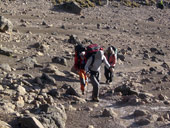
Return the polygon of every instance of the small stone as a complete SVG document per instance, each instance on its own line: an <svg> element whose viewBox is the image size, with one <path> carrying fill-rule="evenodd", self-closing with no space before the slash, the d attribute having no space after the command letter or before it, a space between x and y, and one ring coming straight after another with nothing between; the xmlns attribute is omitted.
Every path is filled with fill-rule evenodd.
<svg viewBox="0 0 170 128"><path fill-rule="evenodd" d="M170 103L170 101L169 100L165 100L164 103L165 105L169 105Z"/></svg>
<svg viewBox="0 0 170 128"><path fill-rule="evenodd" d="M147 125L151 123L151 121L150 120L146 118L141 118L143 119L140 119L136 122L137 124L142 126L143 125Z"/></svg>
<svg viewBox="0 0 170 128"><path fill-rule="evenodd" d="M154 22L154 18L153 17L149 17L148 20L149 21Z"/></svg>
<svg viewBox="0 0 170 128"><path fill-rule="evenodd" d="M111 109L104 109L102 115L105 117L117 117L117 114Z"/></svg>
<svg viewBox="0 0 170 128"><path fill-rule="evenodd" d="M164 116L159 116L161 117L158 117L157 121L163 121L166 120L162 117Z"/></svg>
<svg viewBox="0 0 170 128"><path fill-rule="evenodd" d="M88 125L87 128L94 128L94 126L92 125Z"/></svg>
<svg viewBox="0 0 170 128"><path fill-rule="evenodd" d="M92 106L96 108L100 105L96 103Z"/></svg>
<svg viewBox="0 0 170 128"><path fill-rule="evenodd" d="M162 94L159 94L158 96L159 100L164 100L168 98Z"/></svg>
<svg viewBox="0 0 170 128"><path fill-rule="evenodd" d="M145 110L135 110L134 113L135 118L136 117L140 116L144 116L148 114L149 112Z"/></svg>
<svg viewBox="0 0 170 128"><path fill-rule="evenodd" d="M68 106L68 111L76 111L77 109L71 105Z"/></svg>

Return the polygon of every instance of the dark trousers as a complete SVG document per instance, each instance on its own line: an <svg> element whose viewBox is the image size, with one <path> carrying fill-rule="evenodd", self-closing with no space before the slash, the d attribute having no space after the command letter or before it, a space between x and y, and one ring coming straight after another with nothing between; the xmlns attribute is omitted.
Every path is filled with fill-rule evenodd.
<svg viewBox="0 0 170 128"><path fill-rule="evenodd" d="M97 98L99 95L99 84L100 86L99 79L99 72L97 72L91 71L90 79L93 87L92 96L92 98Z"/></svg>
<svg viewBox="0 0 170 128"><path fill-rule="evenodd" d="M106 79L108 82L112 82L113 78L113 72L112 72L107 68L105 66L104 76L105 74Z"/></svg>

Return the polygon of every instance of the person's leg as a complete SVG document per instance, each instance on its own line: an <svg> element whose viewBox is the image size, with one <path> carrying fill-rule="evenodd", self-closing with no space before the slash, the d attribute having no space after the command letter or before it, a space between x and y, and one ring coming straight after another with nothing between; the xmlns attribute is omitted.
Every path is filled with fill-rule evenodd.
<svg viewBox="0 0 170 128"><path fill-rule="evenodd" d="M98 98L99 94L99 83L95 75L91 75L90 78L93 88L92 95L93 100L94 98Z"/></svg>
<svg viewBox="0 0 170 128"><path fill-rule="evenodd" d="M89 85L88 84L88 78L85 72L85 70L83 70L83 73L85 82L85 86Z"/></svg>
<svg viewBox="0 0 170 128"><path fill-rule="evenodd" d="M82 92L83 95L84 93L84 88L86 83L84 74L84 70L80 70L79 73L80 82L81 88L80 88Z"/></svg>
<svg viewBox="0 0 170 128"><path fill-rule="evenodd" d="M104 66L105 71L104 69L104 74L106 79L106 83L110 82L109 81L109 70L105 67Z"/></svg>
<svg viewBox="0 0 170 128"><path fill-rule="evenodd" d="M110 81L108 82L112 82L113 80L114 74L115 73L110 71Z"/></svg>

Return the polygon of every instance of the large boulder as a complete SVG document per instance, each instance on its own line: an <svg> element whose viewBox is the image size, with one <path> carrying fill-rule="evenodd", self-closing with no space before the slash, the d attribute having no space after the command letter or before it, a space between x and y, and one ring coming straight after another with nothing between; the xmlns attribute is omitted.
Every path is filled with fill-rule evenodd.
<svg viewBox="0 0 170 128"><path fill-rule="evenodd" d="M2 69L2 70L10 72L11 70L11 66L10 68L9 64L7 64L3 63L5 64L0 64L0 69Z"/></svg>
<svg viewBox="0 0 170 128"><path fill-rule="evenodd" d="M11 49L5 47L1 47L0 45L0 54L8 56L11 56L13 52Z"/></svg>
<svg viewBox="0 0 170 128"><path fill-rule="evenodd" d="M20 60L20 61L29 68L34 68L37 63L37 61L35 57L27 57Z"/></svg>
<svg viewBox="0 0 170 128"><path fill-rule="evenodd" d="M20 124L22 128L43 128L45 127L41 124L39 120L38 120L34 117L28 117L30 116L26 117L28 116L21 118L19 121Z"/></svg>
<svg viewBox="0 0 170 128"><path fill-rule="evenodd" d="M122 85L115 88L114 91L115 92L121 92L123 96L124 95L137 95L138 94L134 89L133 90L129 84L126 83Z"/></svg>
<svg viewBox="0 0 170 128"><path fill-rule="evenodd" d="M47 128L65 128L65 124L67 119L67 117L64 106L60 104L59 104L54 107L55 106L51 106L46 104L41 106L40 107L38 111L41 113L38 114L39 118L39 119L44 127Z"/></svg>
<svg viewBox="0 0 170 128"><path fill-rule="evenodd" d="M10 33L13 29L13 25L11 21L7 19L3 16L0 16L0 32L4 32L9 31Z"/></svg>
<svg viewBox="0 0 170 128"><path fill-rule="evenodd" d="M80 6L77 2L71 2L73 1L69 2L63 3L62 8L64 10L71 13L78 14L80 15L81 14L81 10L82 10Z"/></svg>
<svg viewBox="0 0 170 128"><path fill-rule="evenodd" d="M3 121L0 121L0 128L12 128L10 125Z"/></svg>

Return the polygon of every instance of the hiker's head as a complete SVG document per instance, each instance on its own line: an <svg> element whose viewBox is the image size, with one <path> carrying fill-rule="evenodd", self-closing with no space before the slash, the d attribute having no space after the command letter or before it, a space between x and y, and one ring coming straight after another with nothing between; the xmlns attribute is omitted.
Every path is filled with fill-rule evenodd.
<svg viewBox="0 0 170 128"><path fill-rule="evenodd" d="M115 53L112 47L110 45L108 48L108 52L112 54L114 54Z"/></svg>
<svg viewBox="0 0 170 128"><path fill-rule="evenodd" d="M103 60L104 52L101 50L100 50L95 54L95 58L98 59Z"/></svg>

